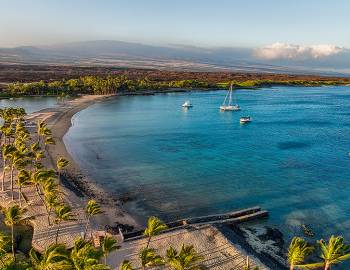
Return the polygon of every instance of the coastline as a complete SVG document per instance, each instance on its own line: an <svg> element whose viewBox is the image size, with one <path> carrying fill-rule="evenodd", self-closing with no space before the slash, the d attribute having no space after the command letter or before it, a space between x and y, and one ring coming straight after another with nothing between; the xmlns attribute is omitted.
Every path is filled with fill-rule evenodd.
<svg viewBox="0 0 350 270"><path fill-rule="evenodd" d="M100 203L104 213L93 218L91 224L91 229L98 231L103 230L117 234L119 226L124 233L136 230L141 230L143 227L139 220L140 216L130 214L127 208L119 201L106 191L101 188L94 180L88 177L68 152L63 140L64 136L72 125L72 118L75 114L96 103L105 101L111 98L115 98L116 94L108 96L82 96L66 103L55 108L48 108L28 115L27 119L30 121L44 120L50 127L56 144L47 146L47 157L46 161L48 166L54 167L58 157L64 157L70 161L70 165L63 171L61 180L66 197L70 203L75 208L83 208L89 199L95 199ZM274 253L281 253L282 246L272 251L271 256L268 250L275 246L276 241L275 237L264 233L260 237L268 237L270 246L267 251L262 253L253 252L256 246L264 246L266 245L257 238L252 240L254 247L253 249L244 233L237 229L233 231L231 227L227 236L221 228L220 231L233 243L242 247L252 255L260 260L266 265L278 266L277 268L271 267L271 269L283 269L283 262L275 260ZM258 225L259 231L264 230L265 225Z"/></svg>
<svg viewBox="0 0 350 270"><path fill-rule="evenodd" d="M115 97L115 95L85 95L77 98L55 108L49 108L30 114L26 119L33 121L44 120L52 130L52 136L55 141L55 145L48 145L47 150L48 157L47 161L51 167L55 167L56 161L59 157L65 157L70 163L68 167L62 172L62 183L64 188L64 192L74 204L84 205L90 199L94 199L100 203L103 211L101 215L94 217L91 224L94 229L99 230L113 230L116 232L117 225L125 231L142 228L140 223L123 209L118 201L97 185L95 181L86 175L68 152L63 140L64 136L72 125L72 117L77 113L96 103Z"/></svg>

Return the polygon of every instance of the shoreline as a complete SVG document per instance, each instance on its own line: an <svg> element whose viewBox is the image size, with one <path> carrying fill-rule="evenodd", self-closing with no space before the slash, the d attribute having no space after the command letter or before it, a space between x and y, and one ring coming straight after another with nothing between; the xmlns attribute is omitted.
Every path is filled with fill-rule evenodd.
<svg viewBox="0 0 350 270"><path fill-rule="evenodd" d="M33 121L44 120L52 130L52 136L55 141L55 145L50 145L47 147L48 161L50 166L55 167L56 161L58 157L65 157L70 163L68 167L62 172L62 184L64 188L64 192L67 193L70 199L82 205L89 199L94 199L99 202L103 211L101 215L94 217L91 224L94 228L102 230L116 230L117 225L126 231L141 228L141 224L124 209L121 207L120 203L104 190L92 179L87 176L69 153L63 139L64 136L72 125L72 117L77 113L96 103L104 101L117 96L115 95L85 95L67 102L67 103L54 108L49 108L38 111L28 115L27 119Z"/></svg>
<svg viewBox="0 0 350 270"><path fill-rule="evenodd" d="M31 121L44 120L52 130L52 135L56 144L47 146L47 161L49 166L55 167L55 162L58 157L64 157L70 161L68 168L63 171L61 181L66 196L70 202L75 207L85 208L84 207L88 199L94 199L99 202L104 213L91 219L91 229L98 230L104 230L114 234L118 234L118 227L125 233L143 229L142 219L142 215L133 215L128 211L128 207L124 206L122 201L115 198L101 187L83 171L69 153L63 139L64 136L72 125L72 117L81 111L96 103L105 101L112 98L116 98L117 94L108 96L84 96L77 98L57 107L44 109L28 115L27 119ZM272 267L271 269L283 269L283 262L274 259L274 253L281 253L275 250L271 253L267 252L262 253L254 251L255 245L265 245L259 237L255 239L250 243L244 232L237 229L230 228L228 235L221 228L220 230L229 241L240 246L245 250L255 257L259 258L265 265L273 266L278 265L277 268ZM258 227L260 231L265 229L267 224L260 224ZM275 238L271 236L272 245L269 249L275 245ZM261 235L268 235L267 233Z"/></svg>
<svg viewBox="0 0 350 270"><path fill-rule="evenodd" d="M104 95L82 94L78 94L78 96L72 98L80 98L86 96L124 96L153 95L158 94L179 93L195 91L203 92L210 91L224 91L228 88L219 88L215 87L203 88L197 87L199 88L175 88L153 89L141 89L134 91L119 91L114 94ZM260 90L264 88L283 87L304 87L308 88L313 87L331 87L342 86L349 87L350 84L346 83L334 84L318 84L314 85L290 84L277 83L275 84L265 84L254 86L238 86L234 87L234 90ZM0 96L0 100L3 99L19 98L26 97L60 97L59 95L53 94L47 95L14 95ZM42 110L45 111L46 109Z"/></svg>

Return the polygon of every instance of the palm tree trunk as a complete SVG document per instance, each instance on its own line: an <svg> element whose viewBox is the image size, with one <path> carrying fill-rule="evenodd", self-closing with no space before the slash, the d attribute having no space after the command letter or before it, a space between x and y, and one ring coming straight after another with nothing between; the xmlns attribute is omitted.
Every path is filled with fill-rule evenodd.
<svg viewBox="0 0 350 270"><path fill-rule="evenodd" d="M104 264L107 265L107 255L104 255Z"/></svg>
<svg viewBox="0 0 350 270"><path fill-rule="evenodd" d="M22 184L21 186L18 182L19 188L19 206L22 207L22 199L21 201L22 193Z"/></svg>
<svg viewBox="0 0 350 270"><path fill-rule="evenodd" d="M49 207L48 220L49 226L51 226L52 225L50 221L51 211L51 207Z"/></svg>
<svg viewBox="0 0 350 270"><path fill-rule="evenodd" d="M11 234L12 246L12 250L13 260L16 261L15 253L14 240L14 225L12 225L11 228Z"/></svg>
<svg viewBox="0 0 350 270"><path fill-rule="evenodd" d="M12 202L14 200L13 185L13 176L14 166L12 163L11 168L11 194Z"/></svg>
<svg viewBox="0 0 350 270"><path fill-rule="evenodd" d="M6 160L4 157L3 163L3 167L2 180L2 191L6 190L4 189L5 175Z"/></svg>
<svg viewBox="0 0 350 270"><path fill-rule="evenodd" d="M330 270L331 269L331 265L327 262L326 261L324 270Z"/></svg>
<svg viewBox="0 0 350 270"><path fill-rule="evenodd" d="M294 270L294 264L291 263L290 266L290 270Z"/></svg>
<svg viewBox="0 0 350 270"><path fill-rule="evenodd" d="M58 241L58 237L60 228L60 222L59 220L58 225L56 233L56 237L55 242L57 245Z"/></svg>
<svg viewBox="0 0 350 270"><path fill-rule="evenodd" d="M85 240L87 233L87 232L89 225L90 221L90 217L87 217L87 221L85 226L84 235L84 240Z"/></svg>
<svg viewBox="0 0 350 270"><path fill-rule="evenodd" d="M45 208L47 215L48 223L50 227L51 225L51 224L49 216L50 214L47 206L44 199L42 197L39 190L38 186L36 184L36 191L38 196Z"/></svg>
<svg viewBox="0 0 350 270"><path fill-rule="evenodd" d="M149 236L147 243L146 249L147 248L148 249L151 239L152 236Z"/></svg>

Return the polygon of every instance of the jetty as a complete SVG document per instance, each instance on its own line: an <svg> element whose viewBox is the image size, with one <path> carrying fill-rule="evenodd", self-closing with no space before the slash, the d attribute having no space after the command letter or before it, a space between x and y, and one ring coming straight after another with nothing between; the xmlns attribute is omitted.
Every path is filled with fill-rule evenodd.
<svg viewBox="0 0 350 270"><path fill-rule="evenodd" d="M219 214L186 218L167 223L168 229L158 235L153 237L150 243L150 247L156 247L159 254L163 256L166 254L166 250L171 246L176 249L180 249L182 244L189 245L193 245L195 249L203 258L203 264L206 269L223 270L239 270L244 269L248 259L251 267L259 267L260 270L274 269L264 264L256 254L248 252L239 245L235 243L221 231L220 227L226 225L239 224L260 219L264 219L268 217L268 212L257 206L250 208ZM108 260L109 265L118 265L125 259L129 260L137 269L141 267L139 261L139 250L146 246L148 238L143 235L143 231L138 231L124 235L124 241L120 243L120 249L112 253Z"/></svg>
<svg viewBox="0 0 350 270"><path fill-rule="evenodd" d="M170 222L166 223L168 229L162 232L164 233L175 230L183 229L189 227L196 227L208 225L223 224L239 224L239 223L251 221L263 218L267 218L269 214L267 210L262 210L260 206L253 207L240 210L232 211L220 214L201 216L195 217L191 217ZM125 241L131 241L143 237L143 230L127 233L123 235Z"/></svg>

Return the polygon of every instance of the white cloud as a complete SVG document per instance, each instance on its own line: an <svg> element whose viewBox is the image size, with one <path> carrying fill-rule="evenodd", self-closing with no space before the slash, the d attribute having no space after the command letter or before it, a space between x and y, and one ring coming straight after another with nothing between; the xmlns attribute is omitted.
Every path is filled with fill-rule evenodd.
<svg viewBox="0 0 350 270"><path fill-rule="evenodd" d="M271 60L278 59L299 59L316 58L320 58L325 57L339 53L343 51L344 49L340 47L334 45L324 44L307 46L290 44L282 43L275 43L264 47L254 50L254 56L258 58Z"/></svg>

